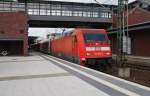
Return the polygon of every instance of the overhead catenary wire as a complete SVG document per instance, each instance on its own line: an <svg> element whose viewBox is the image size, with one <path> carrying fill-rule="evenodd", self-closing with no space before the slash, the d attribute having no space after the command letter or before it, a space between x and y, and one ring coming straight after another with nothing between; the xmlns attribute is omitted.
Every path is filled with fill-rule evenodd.
<svg viewBox="0 0 150 96"><path fill-rule="evenodd" d="M96 0L93 0L102 7L104 8L108 8L103 5L103 4Z"/></svg>

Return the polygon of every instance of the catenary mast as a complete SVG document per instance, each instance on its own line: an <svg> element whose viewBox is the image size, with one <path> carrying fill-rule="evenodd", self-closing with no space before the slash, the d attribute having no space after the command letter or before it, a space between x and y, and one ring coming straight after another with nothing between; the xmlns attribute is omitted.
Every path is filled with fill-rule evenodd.
<svg viewBox="0 0 150 96"><path fill-rule="evenodd" d="M124 44L123 46L124 43L123 42L125 36L127 38L125 39L127 43L128 39L127 40L128 36L128 30L127 30L128 28L126 27L126 29L125 31L125 27L126 25L127 27L128 25L128 19L127 21L128 17L127 19L128 16L126 14L128 10L127 11L128 7L127 8L128 4L128 0L118 0L117 16L117 29L118 27L117 35L117 50L118 48L117 53L117 62L120 67L121 67L125 66L127 59L126 61L126 57L127 49L126 51L125 53L123 49ZM127 44L128 45L126 42L126 48L127 48Z"/></svg>

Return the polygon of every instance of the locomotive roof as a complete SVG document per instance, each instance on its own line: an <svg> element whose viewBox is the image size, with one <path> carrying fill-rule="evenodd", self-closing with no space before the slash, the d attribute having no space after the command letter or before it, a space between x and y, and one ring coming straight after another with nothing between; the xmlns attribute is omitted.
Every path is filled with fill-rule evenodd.
<svg viewBox="0 0 150 96"><path fill-rule="evenodd" d="M67 36L72 35L72 34L74 30L73 28L72 30L66 31L64 32L63 36Z"/></svg>

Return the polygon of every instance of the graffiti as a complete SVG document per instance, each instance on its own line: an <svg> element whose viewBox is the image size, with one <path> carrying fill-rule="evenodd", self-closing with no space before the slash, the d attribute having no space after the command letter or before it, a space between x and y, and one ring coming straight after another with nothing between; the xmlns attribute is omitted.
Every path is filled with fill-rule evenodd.
<svg viewBox="0 0 150 96"><path fill-rule="evenodd" d="M8 52L6 51L1 51L0 53L3 57L4 56L8 55Z"/></svg>

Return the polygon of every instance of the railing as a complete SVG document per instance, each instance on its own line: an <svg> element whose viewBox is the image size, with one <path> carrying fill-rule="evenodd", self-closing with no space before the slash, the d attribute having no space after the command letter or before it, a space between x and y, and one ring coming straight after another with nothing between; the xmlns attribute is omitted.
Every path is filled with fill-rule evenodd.
<svg viewBox="0 0 150 96"><path fill-rule="evenodd" d="M45 3L47 4L41 3L30 3L24 4L26 3L10 2L1 2L0 0L0 12L10 12L23 11L28 13L28 15L41 15L58 16L70 16L81 17L98 18L112 18L112 15L110 9L100 7L88 6L84 6L64 4L57 4Z"/></svg>
<svg viewBox="0 0 150 96"><path fill-rule="evenodd" d="M0 0L0 12L12 12L21 11L25 11L25 4L24 3L10 2L1 2Z"/></svg>

